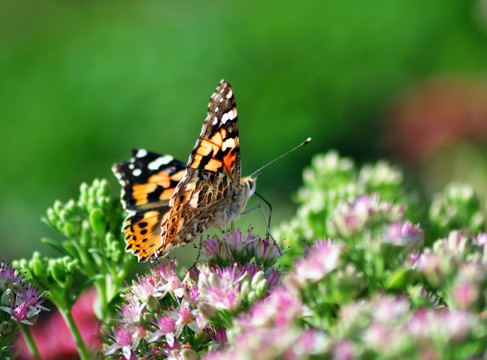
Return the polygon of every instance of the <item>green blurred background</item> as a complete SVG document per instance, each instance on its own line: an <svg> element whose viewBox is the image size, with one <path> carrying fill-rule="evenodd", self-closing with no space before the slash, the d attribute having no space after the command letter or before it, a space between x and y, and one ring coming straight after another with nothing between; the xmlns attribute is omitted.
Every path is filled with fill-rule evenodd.
<svg viewBox="0 0 487 360"><path fill-rule="evenodd" d="M195 1L179 2L157 1L1 1L0 6L0 120L1 124L0 217L1 259L29 256L34 249L48 252L38 239L54 235L39 219L56 198L65 201L78 195L79 183L108 177L116 194L120 190L110 170L112 163L129 159L131 147L141 147L187 160L204 120L208 99L222 77L231 82L235 91L239 112L243 175L248 174L311 135L314 142L265 171L258 182L259 192L273 204L275 224L293 214L292 194L300 184L301 173L313 154L335 148L361 163L384 158L400 163L421 182L440 183L450 174L454 157L461 174L470 173L461 166L474 157L478 184L486 184L485 116L485 72L487 64L487 1L456 0L362 1ZM458 115L441 141L427 145L436 130L444 131L444 121L452 112ZM475 123L458 137L457 123L468 124L473 98L476 102ZM252 223L263 229L260 214L240 220L241 227ZM438 111L458 102L458 108Z"/></svg>

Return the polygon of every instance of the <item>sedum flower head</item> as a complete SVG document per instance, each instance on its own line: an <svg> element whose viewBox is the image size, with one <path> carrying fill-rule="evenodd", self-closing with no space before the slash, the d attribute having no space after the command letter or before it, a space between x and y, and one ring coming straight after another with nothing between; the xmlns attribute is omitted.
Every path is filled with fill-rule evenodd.
<svg viewBox="0 0 487 360"><path fill-rule="evenodd" d="M341 255L345 247L335 241L325 239L314 243L311 247L307 249L305 257L297 261L296 265L290 276L290 281L298 284L302 284L306 282L318 282L339 266L341 262Z"/></svg>
<svg viewBox="0 0 487 360"><path fill-rule="evenodd" d="M131 356L135 359L149 354L177 359L197 359L197 352L187 344L200 344L201 348L215 349L227 343L226 327L230 326L232 319L247 309L254 303L267 295L269 290L277 286L280 278L280 271L272 265L277 261L279 252L274 243L256 236L249 231L244 235L238 230L223 233L221 237L208 238L202 245L206 260L189 269L183 278L177 273L175 261L166 261L151 269L148 274L137 278L123 298L125 302L120 306L116 322L109 331L108 347L104 353L109 357ZM120 336L124 336L125 342L115 343ZM130 334L130 342L126 334Z"/></svg>
<svg viewBox="0 0 487 360"><path fill-rule="evenodd" d="M40 293L23 275L20 271L17 271L8 264L3 261L0 265L0 358L8 358L11 351L11 345L16 335L20 330L22 325L34 325L40 312L48 309L41 305L45 299L45 293Z"/></svg>
<svg viewBox="0 0 487 360"><path fill-rule="evenodd" d="M20 323L32 326L32 322L41 311L48 309L41 305L45 298L45 293L40 294L38 290L23 278L20 271L16 271L3 261L0 265L0 277L1 281L0 292L0 310L4 312L0 314L0 320L7 320L3 313L8 314L13 322L9 329L17 329L16 323Z"/></svg>

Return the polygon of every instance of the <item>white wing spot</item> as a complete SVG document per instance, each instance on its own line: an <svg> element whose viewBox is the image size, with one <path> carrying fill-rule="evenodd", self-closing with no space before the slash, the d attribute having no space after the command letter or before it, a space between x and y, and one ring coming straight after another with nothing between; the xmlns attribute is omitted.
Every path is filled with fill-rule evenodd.
<svg viewBox="0 0 487 360"><path fill-rule="evenodd" d="M190 201L189 204L191 207L196 209L198 206L199 195L199 191L194 193L193 193Z"/></svg>
<svg viewBox="0 0 487 360"><path fill-rule="evenodd" d="M216 117L214 117L212 124L212 125L216 125L218 122L218 118Z"/></svg>
<svg viewBox="0 0 487 360"><path fill-rule="evenodd" d="M222 122L224 125L227 121L231 120L230 121L234 120L236 116L236 112L235 109L233 109L223 114L222 118Z"/></svg>
<svg viewBox="0 0 487 360"><path fill-rule="evenodd" d="M140 176L142 174L142 170L140 169L137 169L133 170L133 175L136 176Z"/></svg>
<svg viewBox="0 0 487 360"><path fill-rule="evenodd" d="M148 164L148 168L151 170L157 170L161 167L159 166L165 165L172 161L174 157L167 155L163 156L162 156L154 160Z"/></svg>
<svg viewBox="0 0 487 360"><path fill-rule="evenodd" d="M227 93L226 98L229 99L233 96L233 91L232 92L231 90Z"/></svg>
<svg viewBox="0 0 487 360"><path fill-rule="evenodd" d="M227 148L231 148L235 147L235 139L231 138L225 140L222 145L222 149L224 152Z"/></svg>
<svg viewBox="0 0 487 360"><path fill-rule="evenodd" d="M135 168L135 164L134 163L130 163L128 166L130 170L133 170Z"/></svg>
<svg viewBox="0 0 487 360"><path fill-rule="evenodd" d="M142 158L146 156L148 152L146 151L148 150L143 149L139 149L137 153L136 152L136 157L138 158Z"/></svg>

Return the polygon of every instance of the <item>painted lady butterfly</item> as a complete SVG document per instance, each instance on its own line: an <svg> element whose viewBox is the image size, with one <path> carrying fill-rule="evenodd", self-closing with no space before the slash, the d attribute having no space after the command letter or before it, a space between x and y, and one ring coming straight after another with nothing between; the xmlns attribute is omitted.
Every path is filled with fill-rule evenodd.
<svg viewBox="0 0 487 360"><path fill-rule="evenodd" d="M173 248L184 246L212 227L224 227L230 222L240 216L250 197L255 191L256 179L252 177L241 178L240 151L239 145L237 111L233 90L228 82L222 80L211 97L208 107L208 113L195 146L186 164L167 155L161 155L141 149L133 151L133 156L129 161L113 165L113 170L122 185L122 200L125 207L130 213L124 223L124 231L128 250L135 254L139 261L156 260L167 255Z"/></svg>

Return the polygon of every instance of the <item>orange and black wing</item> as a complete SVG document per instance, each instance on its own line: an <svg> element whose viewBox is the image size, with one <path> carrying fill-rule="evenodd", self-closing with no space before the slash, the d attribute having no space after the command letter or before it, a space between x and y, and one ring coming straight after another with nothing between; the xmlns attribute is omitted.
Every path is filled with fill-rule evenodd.
<svg viewBox="0 0 487 360"><path fill-rule="evenodd" d="M230 84L223 79L211 97L208 107L208 113L204 123L199 137L188 161L188 168L218 172L223 172L227 175L236 183L240 183L240 160L239 137L237 110L234 94Z"/></svg>
<svg viewBox="0 0 487 360"><path fill-rule="evenodd" d="M135 149L131 151L133 155L129 161L115 164L112 169L122 186L122 200L124 205L127 210L137 210L154 208L168 205L169 200L173 194L177 185L185 173L186 169L186 164L168 155L161 155L142 149Z"/></svg>
<svg viewBox="0 0 487 360"><path fill-rule="evenodd" d="M129 215L125 220L123 229L127 245L127 250L132 252L138 257L139 261L147 261L161 245L161 225L164 217L169 211L169 200L174 193L176 187L186 171L186 165L168 155L161 155L141 149L133 150L133 156L129 161L113 165L113 170L122 185L122 199L125 209L129 211Z"/></svg>

